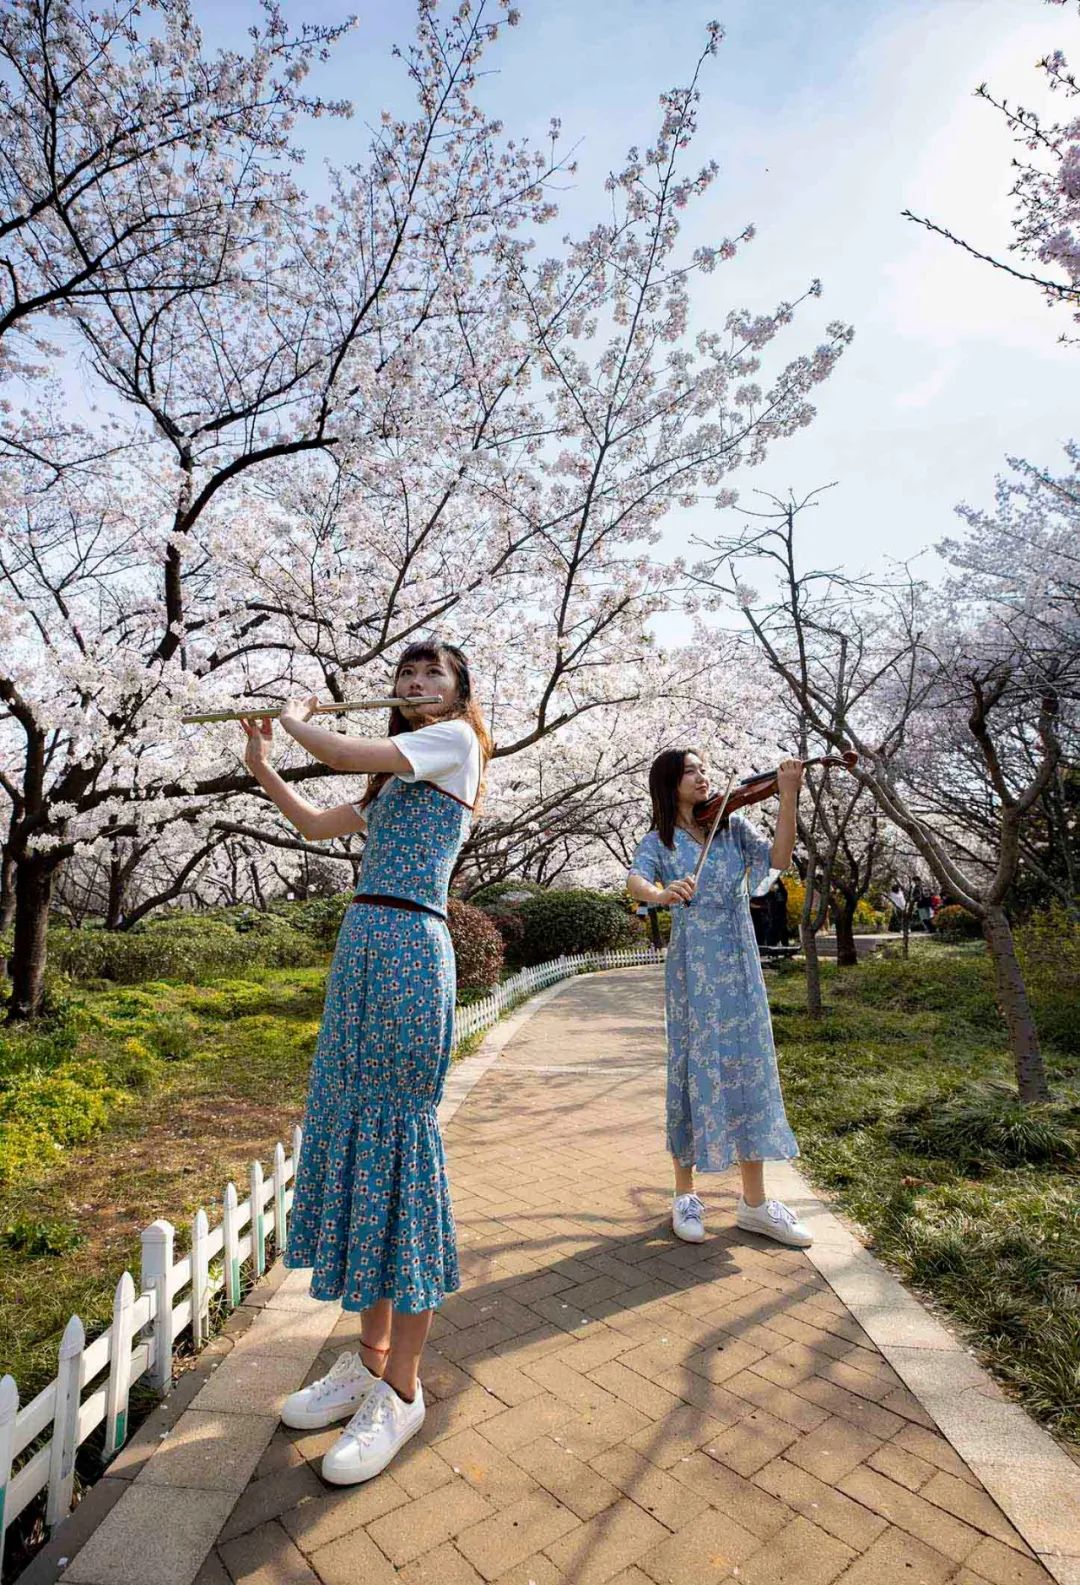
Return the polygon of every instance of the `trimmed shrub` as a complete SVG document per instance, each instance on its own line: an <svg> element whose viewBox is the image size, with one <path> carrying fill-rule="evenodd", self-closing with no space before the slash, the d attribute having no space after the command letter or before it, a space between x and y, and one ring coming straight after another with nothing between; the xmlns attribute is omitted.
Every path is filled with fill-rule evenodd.
<svg viewBox="0 0 1080 1585"><path fill-rule="evenodd" d="M272 911L284 918L293 929L318 942L328 950L334 947L352 893L346 892L327 898L311 898L304 901L284 901L272 905Z"/></svg>
<svg viewBox="0 0 1080 1585"><path fill-rule="evenodd" d="M982 927L979 919L965 908L959 905L952 904L938 908L933 921L933 931L946 941L957 941L975 939L982 937Z"/></svg>
<svg viewBox="0 0 1080 1585"><path fill-rule="evenodd" d="M498 931L503 944L506 963L515 963L518 959L525 932L524 922L520 912L491 912L484 910L486 916Z"/></svg>
<svg viewBox="0 0 1080 1585"><path fill-rule="evenodd" d="M853 923L854 932L872 934L887 931L892 912L891 905L876 910L867 898L863 897L857 902Z"/></svg>
<svg viewBox="0 0 1080 1585"><path fill-rule="evenodd" d="M457 965L457 984L460 989L485 991L498 983L504 963L503 939L495 925L482 910L452 897L448 902L448 922Z"/></svg>
<svg viewBox="0 0 1080 1585"><path fill-rule="evenodd" d="M124 931L54 927L49 933L48 950L52 966L78 982L97 978L130 985L155 980L175 980L196 984L218 976L239 974L254 967L280 968L313 966L322 959L317 945L276 915L237 909L230 918L210 911L165 916Z"/></svg>
<svg viewBox="0 0 1080 1585"><path fill-rule="evenodd" d="M530 966L561 956L614 949L630 944L634 938L633 922L617 899L609 895L582 888L542 892L521 906L521 915L524 926L524 938L516 955L521 966Z"/></svg>
<svg viewBox="0 0 1080 1585"><path fill-rule="evenodd" d="M470 896L469 903L488 911L503 910L514 911L527 899L542 893L543 888L535 882L524 878L510 878L488 884Z"/></svg>

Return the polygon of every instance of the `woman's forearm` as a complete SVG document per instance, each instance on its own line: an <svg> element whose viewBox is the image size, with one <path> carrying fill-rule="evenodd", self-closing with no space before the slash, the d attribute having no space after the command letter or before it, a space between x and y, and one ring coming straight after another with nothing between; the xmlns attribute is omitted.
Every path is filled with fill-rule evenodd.
<svg viewBox="0 0 1080 1585"><path fill-rule="evenodd" d="M352 738L309 722L290 718L281 720L282 728L312 756L333 769L348 773L375 773L383 771L394 773L409 770L409 762L390 739Z"/></svg>
<svg viewBox="0 0 1080 1585"><path fill-rule="evenodd" d="M634 874L628 878L627 887L628 893L635 902L644 903L650 906L657 906L660 898L663 894L664 888L649 882L642 876Z"/></svg>
<svg viewBox="0 0 1080 1585"><path fill-rule="evenodd" d="M263 763L254 768L253 773L260 785L280 811L296 828L306 838L311 834L309 822L321 812L319 807L298 795L269 764Z"/></svg>
<svg viewBox="0 0 1080 1585"><path fill-rule="evenodd" d="M779 813L770 854L770 864L774 869L785 870L791 865L796 832L797 794L796 796L781 796Z"/></svg>

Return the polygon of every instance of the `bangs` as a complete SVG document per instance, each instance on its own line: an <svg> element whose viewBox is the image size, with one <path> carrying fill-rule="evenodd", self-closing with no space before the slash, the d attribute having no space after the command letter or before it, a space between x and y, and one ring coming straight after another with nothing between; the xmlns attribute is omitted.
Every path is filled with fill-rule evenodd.
<svg viewBox="0 0 1080 1585"><path fill-rule="evenodd" d="M398 673L405 664L421 660L432 661L441 661L444 651L444 647L429 641L419 641L407 647L399 658L396 668Z"/></svg>

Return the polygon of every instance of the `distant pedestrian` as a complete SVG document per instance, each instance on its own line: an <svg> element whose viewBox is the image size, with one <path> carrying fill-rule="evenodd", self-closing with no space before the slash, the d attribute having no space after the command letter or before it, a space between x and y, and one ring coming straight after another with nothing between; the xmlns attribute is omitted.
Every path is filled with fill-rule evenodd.
<svg viewBox="0 0 1080 1585"><path fill-rule="evenodd" d="M769 946L788 946L790 937L788 918L788 893L782 878L777 877L767 893L769 927L767 939Z"/></svg>

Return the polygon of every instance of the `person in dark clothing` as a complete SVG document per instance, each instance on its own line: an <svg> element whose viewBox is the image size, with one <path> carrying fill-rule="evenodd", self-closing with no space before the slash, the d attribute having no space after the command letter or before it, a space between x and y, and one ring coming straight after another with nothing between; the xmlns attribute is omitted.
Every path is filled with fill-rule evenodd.
<svg viewBox="0 0 1080 1585"><path fill-rule="evenodd" d="M768 923L767 944L774 946L781 945L786 946L789 942L789 933L787 907L788 899L787 888L778 876L765 896L768 907Z"/></svg>

